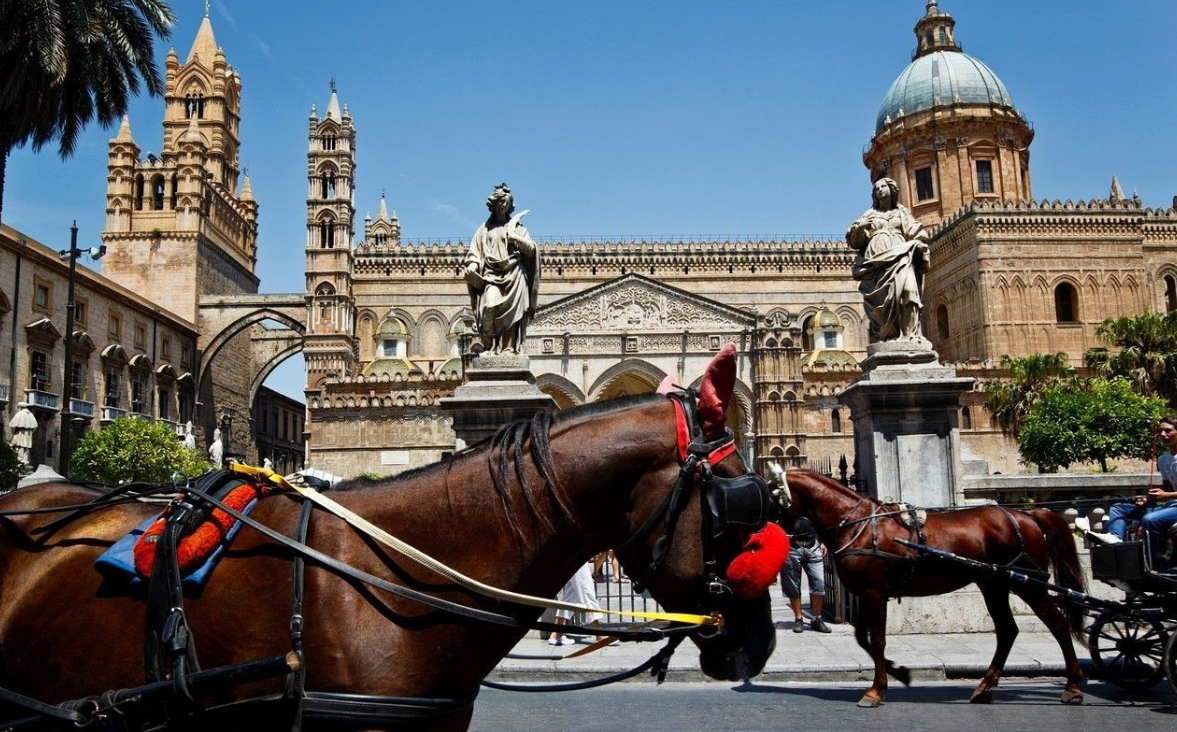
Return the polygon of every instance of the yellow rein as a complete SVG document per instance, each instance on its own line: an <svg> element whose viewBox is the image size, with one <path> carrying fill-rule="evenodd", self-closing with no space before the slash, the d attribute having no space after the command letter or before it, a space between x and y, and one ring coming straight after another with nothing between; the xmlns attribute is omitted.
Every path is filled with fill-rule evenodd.
<svg viewBox="0 0 1177 732"><path fill-rule="evenodd" d="M369 536L399 553L459 585L484 596L530 606L584 612L592 612L654 620L662 620L704 626L723 626L723 617L717 613L708 615L683 613L649 612L632 610L626 611L597 608L586 605L564 602L503 590L480 582L464 575L398 539L366 519L312 488L294 485L271 469L231 463L231 470L240 474L259 477L285 489L292 490Z"/></svg>

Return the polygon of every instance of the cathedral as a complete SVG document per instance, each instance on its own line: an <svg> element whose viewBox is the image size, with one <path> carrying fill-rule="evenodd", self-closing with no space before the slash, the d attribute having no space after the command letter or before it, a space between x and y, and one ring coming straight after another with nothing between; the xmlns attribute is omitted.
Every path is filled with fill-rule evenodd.
<svg viewBox="0 0 1177 732"><path fill-rule="evenodd" d="M1000 356L1065 351L1077 366L1085 349L1098 345L1094 330L1105 318L1177 307L1177 213L1148 209L1113 186L1107 198L1084 201L1035 201L1031 185L1030 147L1035 133L1001 79L984 62L963 52L952 16L931 0L913 28L918 42L910 62L884 94L863 161L871 181L888 176L899 184L899 198L931 232L931 268L924 288L924 330L945 363L978 380L976 390L965 397L960 416L963 444L995 472L1018 472L1017 453L990 423L981 405L984 381L1000 377ZM849 417L836 397L858 375L868 340L862 298L849 272L854 255L843 240L776 239L579 241L554 238L540 239L543 268L539 309L529 328L526 349L538 386L562 408L655 389L665 375L689 384L723 343L734 341L743 357L730 418L744 452L757 462L783 458L794 464L836 465L842 456L854 459ZM309 462L341 474L393 473L432 461L453 449L454 435L438 402L462 382L462 357L472 343L472 312L461 272L468 242L419 243L401 238L401 223L384 198L354 233L353 191L356 125L334 92L322 117L312 109L308 137L307 297L312 304L306 338Z"/></svg>
<svg viewBox="0 0 1177 732"><path fill-rule="evenodd" d="M234 436L229 451L260 462L259 445L281 441L288 469L304 462L340 475L391 474L435 461L454 450L455 433L441 402L461 384L474 337L470 297L462 273L469 241L421 242L403 237L401 221L382 196L360 222L356 201L357 138L363 128L333 87L324 107L311 106L307 122L305 292L261 295L256 271L259 206L239 162L242 80L216 43L207 14L183 63L174 49L167 55L163 141L159 154L143 153L126 119L109 145L104 275L81 269L73 392L65 407L53 390L65 367L63 355L65 266L7 226L0 234L0 314L13 322L0 338L16 355L0 371L0 399L9 417L23 404L37 415L35 454L54 464L52 425L72 420L80 430L99 428L123 410L182 426L191 419L203 450L217 428ZM931 264L923 295L923 329L944 362L977 383L964 397L958 421L967 458L991 472L1019 473L1018 452L992 425L982 406L984 382L1001 377L1001 356L1063 351L1078 366L1105 318L1177 309L1177 210L1146 208L1113 180L1107 197L1081 201L1034 200L1030 160L1034 131L998 74L963 49L952 16L930 0L914 26L917 44L908 64L895 57L896 81L884 91L864 157L865 176L847 196L865 198L868 183L887 176L897 182L899 199L929 231ZM850 271L855 255L843 239L571 239L538 237L543 270L538 307L523 344L538 386L560 409L652 390L667 376L689 386L724 343L735 342L742 357L729 420L743 452L761 468L768 459L821 467L854 460L850 416L837 397L859 375L868 340L863 300ZM278 363L300 351L306 362L306 415L292 413L297 403L277 404L261 384Z"/></svg>

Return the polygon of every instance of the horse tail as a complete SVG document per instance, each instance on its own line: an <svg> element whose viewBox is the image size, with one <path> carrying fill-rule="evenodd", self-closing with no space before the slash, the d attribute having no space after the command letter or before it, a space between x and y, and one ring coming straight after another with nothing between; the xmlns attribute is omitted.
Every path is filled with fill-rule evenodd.
<svg viewBox="0 0 1177 732"><path fill-rule="evenodd" d="M1086 584L1070 527L1061 515L1049 509L1034 509L1027 512L1041 528L1047 540L1050 558L1057 584L1070 590L1086 592ZM1085 617L1082 607L1075 603L1067 602L1064 608L1072 634L1077 640L1083 640Z"/></svg>

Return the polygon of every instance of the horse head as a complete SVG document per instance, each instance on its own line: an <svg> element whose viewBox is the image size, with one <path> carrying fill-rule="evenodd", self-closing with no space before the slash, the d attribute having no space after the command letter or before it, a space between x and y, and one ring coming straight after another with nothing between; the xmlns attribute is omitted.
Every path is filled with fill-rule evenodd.
<svg viewBox="0 0 1177 732"><path fill-rule="evenodd" d="M700 632L692 638L700 650L700 666L707 675L724 680L743 680L761 672L776 644L767 588L787 555L787 549L766 550L764 541L749 543L749 539L765 528L771 504L767 484L747 466L735 447L734 436L726 425L725 414L733 393L736 373L734 344L727 344L713 360L699 385L697 401L692 392L671 393L676 415L676 460L665 469L646 476L653 492L665 494L666 475L672 470L679 476L671 494L684 490L681 509L673 516L670 510L660 522L669 532L651 531L649 536L640 536L650 519L617 551L620 558L667 609L722 614L723 628ZM753 555L763 558L751 574L770 578L766 581L738 582L729 574L736 560L742 562L741 576L747 577L748 558ZM637 549L649 551L649 560ZM672 542L675 551L666 551Z"/></svg>

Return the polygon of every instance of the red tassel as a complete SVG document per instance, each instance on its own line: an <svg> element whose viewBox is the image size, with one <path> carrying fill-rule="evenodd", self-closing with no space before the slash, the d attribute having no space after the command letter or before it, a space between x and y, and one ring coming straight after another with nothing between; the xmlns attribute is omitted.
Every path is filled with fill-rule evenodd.
<svg viewBox="0 0 1177 732"><path fill-rule="evenodd" d="M743 552L736 557L728 566L726 574L734 594L739 598L749 600L754 599L765 593L775 581L787 559L790 546L788 536L777 524L770 522L763 529L750 537Z"/></svg>
<svg viewBox="0 0 1177 732"><path fill-rule="evenodd" d="M223 541L228 532L237 520L222 509L216 508L211 513L208 519L187 536L181 539L177 547L177 559L181 575L185 575L199 566ZM150 577L160 536L166 524L164 517L154 522L132 548L137 573L144 577ZM231 490L223 500L226 505L240 512L253 500L269 494L271 490L265 485L243 484Z"/></svg>

